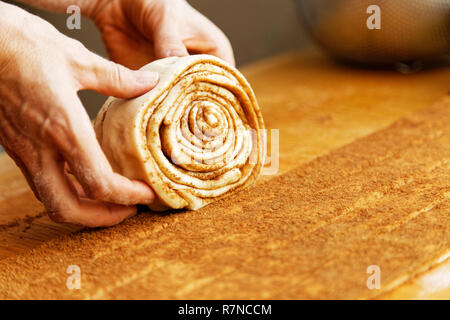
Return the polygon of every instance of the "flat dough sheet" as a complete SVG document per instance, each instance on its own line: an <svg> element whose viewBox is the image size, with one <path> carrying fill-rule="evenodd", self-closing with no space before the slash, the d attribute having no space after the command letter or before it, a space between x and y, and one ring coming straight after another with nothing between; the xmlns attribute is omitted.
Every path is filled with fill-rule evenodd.
<svg viewBox="0 0 450 320"><path fill-rule="evenodd" d="M362 298L377 297L448 257L450 245L450 96L432 107L404 118L387 128L352 143L291 171L198 210L158 214L141 214L114 228L86 231L49 242L20 256L0 260L0 298L91 298L210 299L231 298L235 299ZM65 269L72 264L80 265L82 275L82 290L67 290ZM381 290L369 290L365 284L369 275L365 272L370 265L379 265L381 272Z"/></svg>

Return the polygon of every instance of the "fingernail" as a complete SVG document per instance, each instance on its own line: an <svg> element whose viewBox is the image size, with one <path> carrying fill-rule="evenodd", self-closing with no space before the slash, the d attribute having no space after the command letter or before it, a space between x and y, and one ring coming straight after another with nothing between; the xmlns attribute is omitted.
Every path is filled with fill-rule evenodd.
<svg viewBox="0 0 450 320"><path fill-rule="evenodd" d="M136 77L138 82L139 82L146 85L155 85L158 83L159 79L159 74L155 72L149 71L136 71L137 76Z"/></svg>

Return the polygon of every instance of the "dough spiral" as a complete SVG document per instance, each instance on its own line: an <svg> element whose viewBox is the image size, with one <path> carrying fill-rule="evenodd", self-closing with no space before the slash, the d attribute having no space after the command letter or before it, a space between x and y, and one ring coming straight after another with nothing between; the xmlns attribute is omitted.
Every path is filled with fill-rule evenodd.
<svg viewBox="0 0 450 320"><path fill-rule="evenodd" d="M154 89L139 97L130 100L126 100L110 97L103 106L94 123L96 134L102 148L115 171L129 178L146 181L154 190L158 198L149 208L157 211L182 208L197 209L215 200L253 183L260 174L264 161L265 145L264 123L254 93L245 78L233 67L218 58L208 55L194 55L180 58L173 57L155 61L143 68L160 73L160 81Z"/></svg>

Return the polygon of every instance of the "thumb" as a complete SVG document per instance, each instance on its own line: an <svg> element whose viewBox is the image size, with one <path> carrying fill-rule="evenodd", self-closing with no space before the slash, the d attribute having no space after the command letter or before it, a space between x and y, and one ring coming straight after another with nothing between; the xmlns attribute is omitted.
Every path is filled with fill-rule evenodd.
<svg viewBox="0 0 450 320"><path fill-rule="evenodd" d="M90 89L98 92L102 94L126 99L141 95L149 91L155 87L159 81L159 77L158 73L146 70L132 70L101 57L93 53L93 58L87 69L81 75L79 80L83 89Z"/></svg>
<svg viewBox="0 0 450 320"><path fill-rule="evenodd" d="M185 56L189 54L178 32L176 24L172 20L170 24L166 18L159 26L154 32L153 36L154 40L155 56L158 58L163 58L173 56Z"/></svg>

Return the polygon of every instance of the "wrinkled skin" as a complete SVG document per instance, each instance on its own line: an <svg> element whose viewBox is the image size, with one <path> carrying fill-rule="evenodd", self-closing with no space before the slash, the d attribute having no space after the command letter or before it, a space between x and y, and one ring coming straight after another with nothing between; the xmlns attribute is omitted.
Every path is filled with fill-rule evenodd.
<svg viewBox="0 0 450 320"><path fill-rule="evenodd" d="M106 95L127 98L138 96L152 89L158 83L158 74L148 71L135 71L109 61L89 51L80 43L63 35L47 22L16 7L0 2L0 27L3 31L0 36L0 143L20 168L37 198L44 204L50 217L55 221L78 224L93 227L113 225L136 213L135 204L150 204L154 198L153 190L143 182L131 180L113 172L96 139L90 120L77 95L79 90L92 89ZM177 0L169 0L164 4L162 0L110 1L89 1L91 7L82 9L99 26L112 59L131 68L137 68L153 59L166 56L187 54L187 50L215 54L234 62L229 42L214 25L184 2ZM170 19L179 19L176 24L162 23Z"/></svg>
<svg viewBox="0 0 450 320"><path fill-rule="evenodd" d="M194 9L184 0L105 0L98 0L90 10L90 16L98 26L111 59L130 68L136 69L153 60L170 56L183 56L189 53L205 53L217 56L234 65L234 58L231 46L223 32L204 16Z"/></svg>

